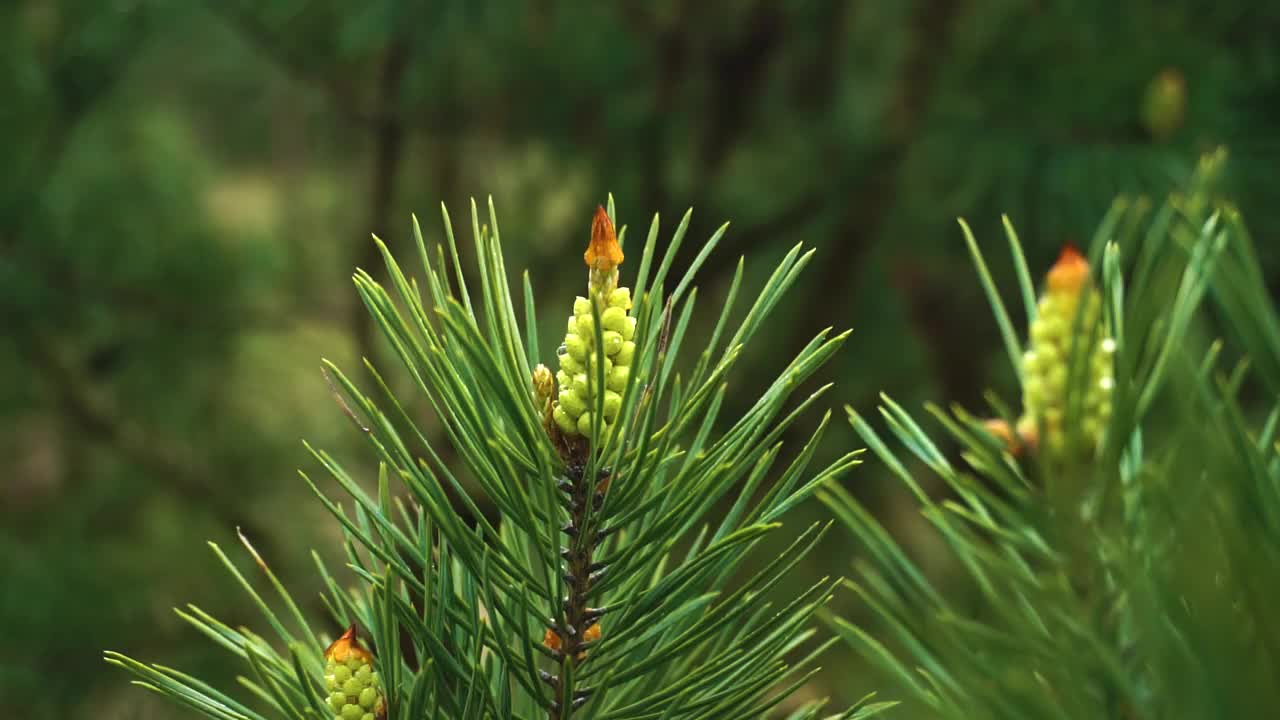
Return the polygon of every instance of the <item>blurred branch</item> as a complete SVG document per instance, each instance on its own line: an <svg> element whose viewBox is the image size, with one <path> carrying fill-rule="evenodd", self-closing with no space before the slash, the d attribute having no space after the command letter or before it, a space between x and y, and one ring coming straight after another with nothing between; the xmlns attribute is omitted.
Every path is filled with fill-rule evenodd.
<svg viewBox="0 0 1280 720"><path fill-rule="evenodd" d="M223 496L213 491L214 479L201 469L173 439L156 437L111 408L94 386L40 329L28 325L22 315L9 317L9 333L24 338L14 345L28 355L31 367L47 377L67 417L87 434L104 442L160 479L159 486L169 488L205 507L230 527L238 525L252 530L256 536L266 539L270 537ZM63 97L61 111L42 141L35 176L25 179L19 198L39 198L43 196L69 150L76 131L115 86L129 62L128 58L98 69L98 80L83 97ZM13 228L0 239L0 246L11 247L18 243L40 211L38 202L23 200L18 207Z"/></svg>
<svg viewBox="0 0 1280 720"><path fill-rule="evenodd" d="M327 95L333 110L339 116L358 123L378 125L384 122L394 113L393 109L376 104L372 109L363 109L356 88L336 76L319 71L312 57L295 51L279 41L272 29L259 21L239 3L229 0L202 0L207 11L220 19L272 61L275 65L301 83L317 87Z"/></svg>
<svg viewBox="0 0 1280 720"><path fill-rule="evenodd" d="M66 89L57 86L58 68L54 68L51 79L57 88L60 108L57 117L49 125L49 131L36 141L39 145L36 155L38 160L32 164L33 173L22 181L12 186L16 191L9 200L13 213L5 212L4 217L14 217L14 227L0 241L0 247L11 247L27 232L29 223L38 216L42 198L46 195L47 188L60 167L69 149L76 130L113 88L122 75L127 59L113 64L98 67L98 82L88 90L82 90L85 96L68 99Z"/></svg>
<svg viewBox="0 0 1280 720"><path fill-rule="evenodd" d="M747 228L733 232L732 250L738 254L745 254L760 246L766 245L784 233L793 232L801 225L819 214L824 208L829 206L830 195L817 189L795 199L787 206L769 218Z"/></svg>
<svg viewBox="0 0 1280 720"><path fill-rule="evenodd" d="M245 513L240 504L215 491L216 480L194 460L194 453L170 437L161 437L135 423L127 416L116 411L56 345L39 330L32 329L18 345L30 356L30 361L46 375L67 416L88 435L110 446L126 458L153 475L157 487L166 488L206 509L228 527L241 527L263 542L269 542L272 536Z"/></svg>

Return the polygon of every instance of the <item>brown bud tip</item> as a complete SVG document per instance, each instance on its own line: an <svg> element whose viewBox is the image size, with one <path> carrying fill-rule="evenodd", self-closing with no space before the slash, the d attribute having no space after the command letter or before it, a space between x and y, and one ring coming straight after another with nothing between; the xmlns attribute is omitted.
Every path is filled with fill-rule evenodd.
<svg viewBox="0 0 1280 720"><path fill-rule="evenodd" d="M1072 244L1067 244L1063 249L1057 261L1050 270L1047 277L1048 290L1053 293L1078 293L1089 277L1089 263Z"/></svg>
<svg viewBox="0 0 1280 720"><path fill-rule="evenodd" d="M608 273L623 262L624 255L618 243L613 225L604 207L598 206L593 219L590 244L584 254L584 261L590 269Z"/></svg>
<svg viewBox="0 0 1280 720"><path fill-rule="evenodd" d="M343 662L349 657L353 655L367 662L373 662L373 657L366 649L362 647L357 636L357 627L353 624L336 640L326 649L324 655L326 659L338 662Z"/></svg>

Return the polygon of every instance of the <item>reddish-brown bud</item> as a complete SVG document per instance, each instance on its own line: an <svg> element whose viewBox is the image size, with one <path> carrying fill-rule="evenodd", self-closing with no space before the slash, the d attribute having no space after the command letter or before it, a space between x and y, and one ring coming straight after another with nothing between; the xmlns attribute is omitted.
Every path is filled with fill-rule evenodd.
<svg viewBox="0 0 1280 720"><path fill-rule="evenodd" d="M1073 245L1067 244L1063 249L1057 261L1048 273L1047 280L1048 292L1055 293L1077 294L1088 279L1090 270L1089 263Z"/></svg>
<svg viewBox="0 0 1280 720"><path fill-rule="evenodd" d="M624 255L618 243L613 224L604 208L599 205L593 218L590 243L584 254L584 260L589 269L605 273L609 273L624 261Z"/></svg>
<svg viewBox="0 0 1280 720"><path fill-rule="evenodd" d="M344 662L351 657L355 657L365 662L373 663L373 656L361 645L357 635L357 627L353 624L336 640L326 649L324 655L326 659L338 662Z"/></svg>

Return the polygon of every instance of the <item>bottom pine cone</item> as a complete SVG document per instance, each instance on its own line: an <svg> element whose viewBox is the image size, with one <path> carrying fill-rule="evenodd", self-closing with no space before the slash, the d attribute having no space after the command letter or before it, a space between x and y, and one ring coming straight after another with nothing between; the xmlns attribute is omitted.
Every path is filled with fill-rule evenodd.
<svg viewBox="0 0 1280 720"><path fill-rule="evenodd" d="M382 720L387 714L379 676L373 668L373 656L359 644L354 624L326 650L325 686L328 693L326 700L328 706L334 713L333 720Z"/></svg>

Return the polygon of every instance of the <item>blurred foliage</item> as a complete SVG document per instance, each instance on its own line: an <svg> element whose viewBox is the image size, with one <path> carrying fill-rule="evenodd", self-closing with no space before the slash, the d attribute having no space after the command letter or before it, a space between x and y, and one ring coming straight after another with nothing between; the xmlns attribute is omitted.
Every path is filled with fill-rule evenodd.
<svg viewBox="0 0 1280 720"><path fill-rule="evenodd" d="M338 452L350 439L317 367L322 351L339 362L382 353L347 284L352 265L376 268L370 230L403 249L409 210L432 216L438 199L462 208L467 196L494 193L508 229L509 267L528 267L541 291L561 296L580 281L559 262L582 244L586 213L610 189L620 198L622 218L674 217L692 204L695 238L732 219L722 252L774 259L801 238L820 248L814 274L782 307L767 357L744 357L743 367L770 374L822 326L855 327L850 349L833 364L841 400L864 408L882 388L907 405L929 396L979 406L983 388L1013 386L952 218L967 215L979 237L994 236L1003 211L1018 224L1031 267L1046 267L1064 241L1085 237L1117 192L1160 194L1186 180L1199 150L1222 143L1234 151L1226 185L1259 239L1280 230L1272 173L1280 102L1280 7L1254 2L1008 0L640 2L450 2L295 0L16 0L0 5L0 323L0 446L8 463L0 478L0 618L33 653L24 667L0 666L0 699L37 697L33 717L96 717L132 711L137 698L103 686L102 647L214 663L187 642L167 608L203 588L211 568L198 543L243 527L304 598L305 546L328 541L291 470L302 463L301 435ZM932 547L908 503L869 467L852 485L921 555ZM813 686L813 695L853 695L867 680L845 665ZM830 540L812 575L841 573L854 544ZM705 269L703 297L722 297L734 264ZM1260 239L1259 254L1273 288L1280 251ZM215 612L233 620L246 609L229 597ZM831 438L827 460L856 440ZM1009 278L1013 267L996 261L991 272Z"/></svg>

